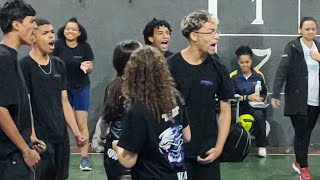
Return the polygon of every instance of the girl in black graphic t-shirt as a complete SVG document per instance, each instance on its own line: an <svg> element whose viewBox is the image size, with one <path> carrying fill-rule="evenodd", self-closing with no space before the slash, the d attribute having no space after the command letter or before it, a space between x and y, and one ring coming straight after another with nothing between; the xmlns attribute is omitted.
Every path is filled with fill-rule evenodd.
<svg viewBox="0 0 320 180"><path fill-rule="evenodd" d="M132 54L125 69L122 90L122 94L125 99L125 104L127 111L123 119L124 123L122 132L119 142L113 141L113 147L117 153L119 162L125 167L132 168L131 171L133 179L149 179L183 180L187 179L187 173L184 167L184 155L182 143L190 140L191 134L187 119L184 115L184 109L181 103L180 97L174 86L173 80L167 67L166 61L159 51L152 47L148 46L138 50Z"/></svg>
<svg viewBox="0 0 320 180"><path fill-rule="evenodd" d="M122 77L125 66L131 55L134 50L142 46L138 41L134 40L126 40L118 43L114 49L113 58L113 65L117 72L117 74L113 81L108 84L105 92L104 107L104 111L102 115L102 122L100 123L103 135L108 127L110 127L110 131L106 136L106 142L104 156L104 164L108 180L112 180L131 179L130 170L125 168L121 165L117 159L118 158L116 154L112 148L112 140L118 140L122 127L122 123L121 119L123 115L124 111L123 103L123 99L121 95Z"/></svg>

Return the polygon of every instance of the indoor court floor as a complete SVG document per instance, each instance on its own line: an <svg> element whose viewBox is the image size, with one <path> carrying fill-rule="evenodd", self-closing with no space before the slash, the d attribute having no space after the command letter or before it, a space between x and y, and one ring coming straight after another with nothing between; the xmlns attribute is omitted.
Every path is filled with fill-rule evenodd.
<svg viewBox="0 0 320 180"><path fill-rule="evenodd" d="M221 179L224 180L299 180L297 173L293 171L292 167L292 162L295 160L294 155L290 154L280 155L269 155L265 158L260 158L253 155L249 155L243 162L237 163L221 163ZM72 154L70 162L70 171L69 180L107 180L104 169L103 164L103 154L90 154L90 157L93 168L93 170L88 172L83 172L79 170L79 154ZM313 180L320 180L320 155L309 155L309 165L311 173Z"/></svg>

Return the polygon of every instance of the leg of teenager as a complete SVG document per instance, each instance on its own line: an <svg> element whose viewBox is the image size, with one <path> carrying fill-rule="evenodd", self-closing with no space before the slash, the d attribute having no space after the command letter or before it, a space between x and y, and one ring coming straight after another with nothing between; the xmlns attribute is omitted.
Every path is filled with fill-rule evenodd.
<svg viewBox="0 0 320 180"><path fill-rule="evenodd" d="M89 146L88 144L89 140L89 133L87 124L88 112L86 111L76 110L75 113L76 120L81 134L85 136L85 138L87 138L86 144L85 146L81 148L81 154L84 158L84 156L88 156L88 152Z"/></svg>
<svg viewBox="0 0 320 180"><path fill-rule="evenodd" d="M266 121L265 123L266 118L263 109L250 109L249 115L250 114L254 117L255 121L254 129L255 133L256 145L259 147L265 147L269 144L266 135Z"/></svg>
<svg viewBox="0 0 320 180"><path fill-rule="evenodd" d="M57 173L56 174L56 179L54 180L63 180L68 179L69 175L69 170L70 152L70 146L69 139L70 138L66 137L67 140L65 142L61 143L57 143L55 146L55 154L56 152L55 160Z"/></svg>
<svg viewBox="0 0 320 180"><path fill-rule="evenodd" d="M185 163L186 169L187 170L188 180L195 180L198 178L196 177L197 173L196 166L197 162L195 160L185 159Z"/></svg>
<svg viewBox="0 0 320 180"><path fill-rule="evenodd" d="M81 148L81 158L80 169L84 171L88 171L92 170L92 169L90 161L88 157L89 141L89 133L87 123L88 112L86 111L81 111L77 110L76 112L75 110L75 115L78 126L81 134L87 139L85 144L86 145Z"/></svg>
<svg viewBox="0 0 320 180"><path fill-rule="evenodd" d="M308 116L294 115L296 116L290 116L293 127L295 131L294 144L294 148L295 152L296 160L300 165L301 168L308 167L307 157L308 155L308 150L310 135L309 125L308 120Z"/></svg>
<svg viewBox="0 0 320 180"><path fill-rule="evenodd" d="M89 141L89 132L87 124L88 117L88 113L90 97L90 86L88 85L86 86L73 91L74 99L73 98L74 104L74 108L75 116L80 133L84 136L87 140L84 147L81 148L81 158L80 169L85 171L89 171L92 170L91 164L88 157Z"/></svg>
<svg viewBox="0 0 320 180"><path fill-rule="evenodd" d="M216 162L205 165L199 164L198 163L197 174L197 179L206 180L219 180L221 179L220 170L220 164L219 162Z"/></svg>
<svg viewBox="0 0 320 180"><path fill-rule="evenodd" d="M211 163L206 165L203 165L199 163L195 160L186 160L185 163L187 171L188 176L188 180L199 180L197 179L206 180L219 180L221 179L220 174L220 163L218 162Z"/></svg>
<svg viewBox="0 0 320 180"><path fill-rule="evenodd" d="M38 164L36 168L36 179L39 180L44 180L42 179L49 180L55 180L55 178L57 171L55 164L55 159L54 144L50 143L51 142L46 141L46 145L47 147L46 151L41 154L41 159Z"/></svg>

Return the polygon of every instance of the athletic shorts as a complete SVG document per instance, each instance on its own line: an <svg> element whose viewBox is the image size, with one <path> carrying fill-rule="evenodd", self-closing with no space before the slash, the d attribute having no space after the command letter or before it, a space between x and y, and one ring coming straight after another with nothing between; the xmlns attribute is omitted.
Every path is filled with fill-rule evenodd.
<svg viewBox="0 0 320 180"><path fill-rule="evenodd" d="M67 91L68 93L68 98L71 105L74 109L75 110L77 110L88 111L89 107L90 95L90 85L87 85L87 86L77 89L72 89Z"/></svg>

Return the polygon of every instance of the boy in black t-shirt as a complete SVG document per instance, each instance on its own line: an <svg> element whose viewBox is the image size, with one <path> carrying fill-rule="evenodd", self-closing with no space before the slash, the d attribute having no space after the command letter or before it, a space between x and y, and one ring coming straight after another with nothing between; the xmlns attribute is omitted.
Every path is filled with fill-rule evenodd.
<svg viewBox="0 0 320 180"><path fill-rule="evenodd" d="M190 119L190 124L192 135L192 141L184 146L186 155L186 163L189 179L198 180L196 179L207 180L220 180L220 167L218 159L223 149L229 131L231 119L231 114L230 99L233 98L233 88L226 68L218 62L217 56L214 56L216 45L219 39L219 32L217 28L218 22L215 18L206 11L194 11L182 20L181 27L182 33L189 41L189 46L180 52L173 55L167 60L173 77L177 85L177 89L179 90L186 102L187 112ZM220 105L219 122L217 122L216 113L216 103L215 96L221 101L217 104Z"/></svg>
<svg viewBox="0 0 320 180"><path fill-rule="evenodd" d="M78 146L84 144L85 139L81 134L76 123L72 108L69 103L66 88L66 71L64 63L57 57L48 55L54 50L54 29L51 23L47 20L37 17L36 22L38 26L37 30L35 31L33 47L28 56L24 57L20 61L26 84L29 92L32 109L33 119L36 135L47 144L47 151L41 155L42 159L39 165L36 169L36 175L38 180L63 180L68 178L69 162L70 150L69 139L67 129L67 125L70 127L76 139Z"/></svg>
<svg viewBox="0 0 320 180"><path fill-rule="evenodd" d="M189 141L191 137L191 133L181 100L178 91L174 88L174 84L167 66L165 58L161 55L159 51L151 46L147 46L133 53L130 58L126 66L123 79L122 89L122 93L125 100L124 105L128 108L123 120L123 129L119 141L113 141L113 149L117 152L118 160L125 168L131 168L132 179L147 180L184 180L188 179L184 164L184 152L182 144Z"/></svg>
<svg viewBox="0 0 320 180"><path fill-rule="evenodd" d="M30 137L32 129L29 103L27 90L24 84L24 80L17 58L17 51L22 44L30 45L33 31L36 27L34 21L35 11L31 5L21 0L12 0L7 2L0 8L0 25L4 35L0 43L0 180L6 180L10 179L19 180L31 180L32 176L32 172L31 169L37 164L40 159L40 157L36 150L31 149L32 142ZM38 141L34 143L41 143Z"/></svg>
<svg viewBox="0 0 320 180"><path fill-rule="evenodd" d="M168 50L172 30L169 23L167 21L163 20L159 20L155 18L154 18L149 22L147 23L143 31L144 38L145 42L146 45L150 45L158 49L164 56L166 58L173 54L173 53Z"/></svg>

